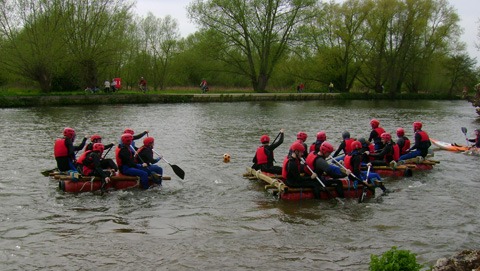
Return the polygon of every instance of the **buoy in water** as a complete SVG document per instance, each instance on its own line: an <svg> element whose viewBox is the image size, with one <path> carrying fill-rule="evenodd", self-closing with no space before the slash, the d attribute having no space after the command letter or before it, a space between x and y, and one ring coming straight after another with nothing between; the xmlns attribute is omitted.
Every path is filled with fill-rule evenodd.
<svg viewBox="0 0 480 271"><path fill-rule="evenodd" d="M231 158L230 154L226 153L223 155L223 162L225 163L229 163Z"/></svg>

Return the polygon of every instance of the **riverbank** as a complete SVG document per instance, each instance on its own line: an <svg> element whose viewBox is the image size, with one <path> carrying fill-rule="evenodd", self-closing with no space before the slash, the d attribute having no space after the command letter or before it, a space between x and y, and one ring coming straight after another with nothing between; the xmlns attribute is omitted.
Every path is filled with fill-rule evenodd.
<svg viewBox="0 0 480 271"><path fill-rule="evenodd" d="M0 96L0 108L32 107L43 106L59 106L82 105L124 104L172 103L232 102L255 101L296 101L319 100L348 99L390 99L387 95L383 94L355 93L229 93L207 94L158 94L154 93L140 94L99 94L77 95L48 95L42 96L38 95L26 96ZM406 96L402 95L394 99L456 99L457 97L449 97L426 95L413 95Z"/></svg>

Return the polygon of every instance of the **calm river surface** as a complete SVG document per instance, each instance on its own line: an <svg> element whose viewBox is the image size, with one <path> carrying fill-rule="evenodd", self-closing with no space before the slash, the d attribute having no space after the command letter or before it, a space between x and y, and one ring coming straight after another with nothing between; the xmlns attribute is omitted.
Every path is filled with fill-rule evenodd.
<svg viewBox="0 0 480 271"><path fill-rule="evenodd" d="M386 179L386 186L398 192L360 205L354 200L347 200L346 206L340 206L331 201L308 200L296 202L279 201L264 191L262 186L241 176L250 164L262 133L269 133L273 140L282 127L286 132L285 143L276 150L277 160L281 161L299 130L307 131L309 144L313 142L317 131L325 129L329 141L338 146L343 131L347 130L355 137L368 137L370 118L378 118L385 129L392 132L402 125L412 139L411 123L420 119L431 137L449 142L466 143L460 127L467 127L471 137L475 128L480 127L480 121L471 104L461 101L408 101L394 102L342 101L315 101L311 102L266 102L93 106L14 109L0 109L0 172L0 270L367 270L371 254L379 255L394 246L414 252L419 262L427 266L435 263L438 258L449 256L463 249L478 249L480 242L480 207L479 203L480 181L479 158L443 151L435 151L435 159L442 162L429 172L414 172L413 178L392 180ZM40 175L41 170L54 168L53 143L66 126L75 128L78 138L100 132L104 143L116 142L124 128L131 126L137 133L147 129L156 140L156 147L170 163L179 165L186 173L186 180L179 180L167 164L160 162L172 180L165 182L163 190L133 191L114 191L102 197L97 194L65 194L57 190L58 183ZM227 152L233 157L231 163L222 163L222 155Z"/></svg>

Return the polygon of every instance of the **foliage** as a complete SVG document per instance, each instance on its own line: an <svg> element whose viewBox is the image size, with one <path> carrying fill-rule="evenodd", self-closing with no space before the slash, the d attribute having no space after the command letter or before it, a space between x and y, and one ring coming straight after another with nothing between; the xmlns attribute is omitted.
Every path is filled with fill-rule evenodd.
<svg viewBox="0 0 480 271"><path fill-rule="evenodd" d="M390 250L383 253L381 257L376 257L378 256L372 254L371 257L370 267L369 270L372 271L416 271L420 270L423 266L416 262L416 255L412 253L407 250L399 250L394 246Z"/></svg>

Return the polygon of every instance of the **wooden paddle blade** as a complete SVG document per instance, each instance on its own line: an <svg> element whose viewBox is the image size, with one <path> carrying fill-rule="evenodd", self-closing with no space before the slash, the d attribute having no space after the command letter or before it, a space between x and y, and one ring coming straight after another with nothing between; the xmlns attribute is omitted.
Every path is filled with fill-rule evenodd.
<svg viewBox="0 0 480 271"><path fill-rule="evenodd" d="M185 176L185 172L178 166L173 164L174 165L170 164L169 164L172 168L174 172L177 176L183 180Z"/></svg>
<svg viewBox="0 0 480 271"><path fill-rule="evenodd" d="M46 170L41 172L42 175L46 177L50 176L50 173L54 172L56 169L52 169L50 170Z"/></svg>

